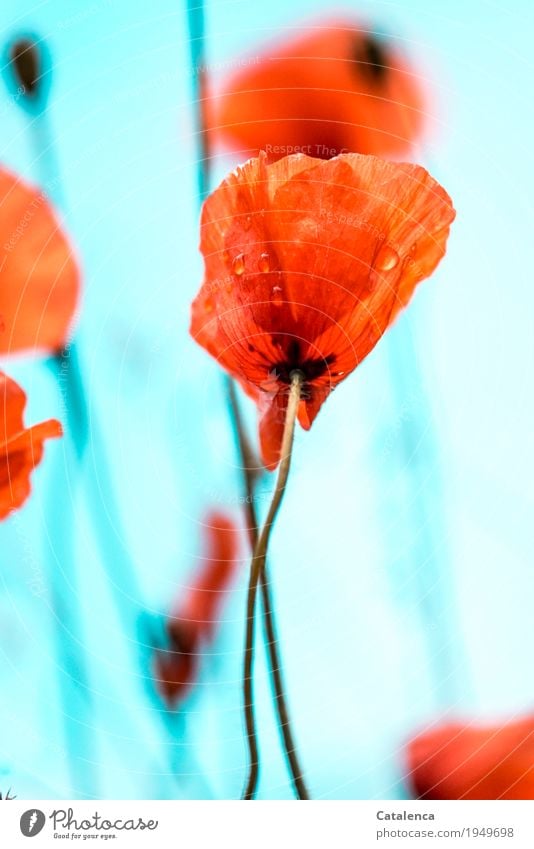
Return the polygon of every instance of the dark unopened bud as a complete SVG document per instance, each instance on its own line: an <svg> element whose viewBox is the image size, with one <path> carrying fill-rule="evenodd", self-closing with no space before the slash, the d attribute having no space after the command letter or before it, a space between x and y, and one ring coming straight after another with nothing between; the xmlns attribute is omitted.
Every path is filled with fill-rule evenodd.
<svg viewBox="0 0 534 849"><path fill-rule="evenodd" d="M37 44L27 38L20 38L12 44L9 52L9 56L18 85L23 88L25 95L29 97L36 98L39 94L40 79L42 73L40 52Z"/></svg>
<svg viewBox="0 0 534 849"><path fill-rule="evenodd" d="M358 70L365 76L372 81L378 83L383 82L387 75L389 70L388 63L388 52L385 43L380 41L376 36L369 34L362 35L358 34L353 56L354 60L358 63Z"/></svg>

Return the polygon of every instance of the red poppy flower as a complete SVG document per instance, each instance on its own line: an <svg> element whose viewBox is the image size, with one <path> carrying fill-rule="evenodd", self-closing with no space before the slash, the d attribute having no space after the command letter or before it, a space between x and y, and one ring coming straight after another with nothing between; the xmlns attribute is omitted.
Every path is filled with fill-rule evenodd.
<svg viewBox="0 0 534 849"><path fill-rule="evenodd" d="M213 136L220 137L247 155L255 155L264 149L273 160L296 151L327 159L345 151L387 156L404 155L421 130L424 116L424 102L419 81L394 43L349 20L321 22L281 44L274 45L262 55L242 60L242 67L227 80L218 96L209 97L206 104L207 124Z"/></svg>
<svg viewBox="0 0 534 849"><path fill-rule="evenodd" d="M418 282L430 275L444 254L449 227L455 215L450 199L440 185L419 165L389 163L373 157L351 154L324 161L301 155L290 156L269 165L263 155L233 172L205 202L201 223L201 248L205 262L205 279L192 308L191 334L256 400L260 415L260 440L264 462L269 469L278 464L291 371L300 369L305 379L299 413L300 424L308 430L329 392L364 359L411 296Z"/></svg>
<svg viewBox="0 0 534 849"><path fill-rule="evenodd" d="M45 196L29 186L4 168L0 168L0 354L29 350L56 352L64 346L76 307L80 287L78 268L70 246Z"/></svg>
<svg viewBox="0 0 534 849"><path fill-rule="evenodd" d="M5 518L14 510L22 506L30 493L30 474L42 459L45 439L62 436L61 424L56 420L49 420L26 429L23 423L23 416L26 403L26 396L22 389L1 371L0 374L0 520Z"/></svg>
<svg viewBox="0 0 534 849"><path fill-rule="evenodd" d="M213 639L220 609L236 570L239 545L239 533L231 520L223 514L215 512L207 517L205 527L207 551L185 594L180 599L167 624L167 634L170 647L168 651L158 653L156 660L156 676L160 691L167 702L173 705L185 697L196 677L202 646Z"/></svg>
<svg viewBox="0 0 534 849"><path fill-rule="evenodd" d="M475 800L498 799L534 799L534 716L528 716L518 721L496 726L480 726L451 723L423 733L410 742L407 748L409 779L418 798L433 799L467 799Z"/></svg>

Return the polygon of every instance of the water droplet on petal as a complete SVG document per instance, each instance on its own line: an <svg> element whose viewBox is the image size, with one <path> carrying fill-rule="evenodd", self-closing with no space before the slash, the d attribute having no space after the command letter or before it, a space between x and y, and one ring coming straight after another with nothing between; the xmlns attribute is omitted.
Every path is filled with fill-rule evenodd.
<svg viewBox="0 0 534 849"><path fill-rule="evenodd" d="M245 230L249 230L251 228L252 222L252 216L249 214L247 214L244 219L243 224Z"/></svg>
<svg viewBox="0 0 534 849"><path fill-rule="evenodd" d="M223 261L228 265L230 262L230 255L228 251L229 250L224 250L222 254Z"/></svg>
<svg viewBox="0 0 534 849"><path fill-rule="evenodd" d="M282 287L278 286L274 286L271 295L272 299L272 303L276 306L281 306L283 302L282 293Z"/></svg>
<svg viewBox="0 0 534 849"><path fill-rule="evenodd" d="M205 312L209 313L213 312L214 308L214 303L212 298L208 296L205 300L204 305Z"/></svg>
<svg viewBox="0 0 534 849"><path fill-rule="evenodd" d="M259 258L258 263L258 267L260 271L264 273L270 271L270 258L268 253L262 253Z"/></svg>
<svg viewBox="0 0 534 849"><path fill-rule="evenodd" d="M245 269L245 258L243 253L236 256L233 260L232 265L233 272L238 276L240 276L244 273Z"/></svg>
<svg viewBox="0 0 534 849"><path fill-rule="evenodd" d="M376 259L376 268L384 272L389 271L395 268L399 261L399 257L396 251L388 245L384 245L380 250Z"/></svg>

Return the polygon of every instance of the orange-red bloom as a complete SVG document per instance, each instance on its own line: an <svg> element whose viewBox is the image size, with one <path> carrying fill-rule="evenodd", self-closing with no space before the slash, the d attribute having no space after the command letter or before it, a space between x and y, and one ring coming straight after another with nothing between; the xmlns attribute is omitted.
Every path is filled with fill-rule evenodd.
<svg viewBox="0 0 534 849"><path fill-rule="evenodd" d="M534 799L534 716L528 716L520 720L494 726L463 725L458 723L447 724L422 734L410 742L407 748L407 760L410 782L417 798L434 799L469 799L473 800L496 799L521 800Z"/></svg>
<svg viewBox="0 0 534 849"><path fill-rule="evenodd" d="M26 403L26 396L22 389L1 371L0 373L0 520L5 518L14 510L22 505L30 493L30 474L39 463L43 454L45 439L62 436L61 424L56 420L49 420L26 429L23 423L23 416Z"/></svg>
<svg viewBox="0 0 534 849"><path fill-rule="evenodd" d="M341 152L357 152L388 157L405 154L422 128L424 107L420 83L399 49L390 41L374 34L350 20L321 22L281 44L274 45L263 54L243 61L243 67L226 81L219 95L207 99L207 120L212 136L222 138L241 151L245 158L265 149L272 160L296 151L327 159Z"/></svg>
<svg viewBox="0 0 534 849"><path fill-rule="evenodd" d="M29 186L4 168L0 168L0 353L4 354L27 350L55 353L64 346L76 307L79 291L79 271L70 246L45 196Z"/></svg>
<svg viewBox="0 0 534 849"><path fill-rule="evenodd" d="M419 165L389 163L372 157L351 154L324 161L297 154L268 165L263 155L234 171L204 203L201 225L201 248L205 262L205 279L192 308L191 334L257 400L260 417L260 440L264 462L270 469L278 464L291 371L300 370L306 379L299 411L299 423L308 430L329 392L366 357L402 307L407 304L418 282L431 274L443 256L454 209L444 189Z"/></svg>
<svg viewBox="0 0 534 849"><path fill-rule="evenodd" d="M202 646L213 639L220 609L236 570L239 545L239 534L233 522L223 514L214 511L206 518L205 527L207 548L205 556L185 593L180 599L167 623L167 634L169 642L169 650L157 653L156 662L156 677L160 691L167 702L172 705L184 698L196 678Z"/></svg>

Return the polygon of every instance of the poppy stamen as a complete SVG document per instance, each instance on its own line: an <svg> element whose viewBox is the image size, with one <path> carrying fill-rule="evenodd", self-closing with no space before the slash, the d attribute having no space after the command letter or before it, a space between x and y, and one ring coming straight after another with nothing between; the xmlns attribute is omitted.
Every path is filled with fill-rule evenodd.
<svg viewBox="0 0 534 849"><path fill-rule="evenodd" d="M279 381L289 386L292 382L292 377L293 373L298 372L302 375L302 382L304 387L321 377L328 371L330 366L335 362L336 356L332 354L322 358L309 358L303 359L291 357L288 349L287 358L276 363L271 373Z"/></svg>

